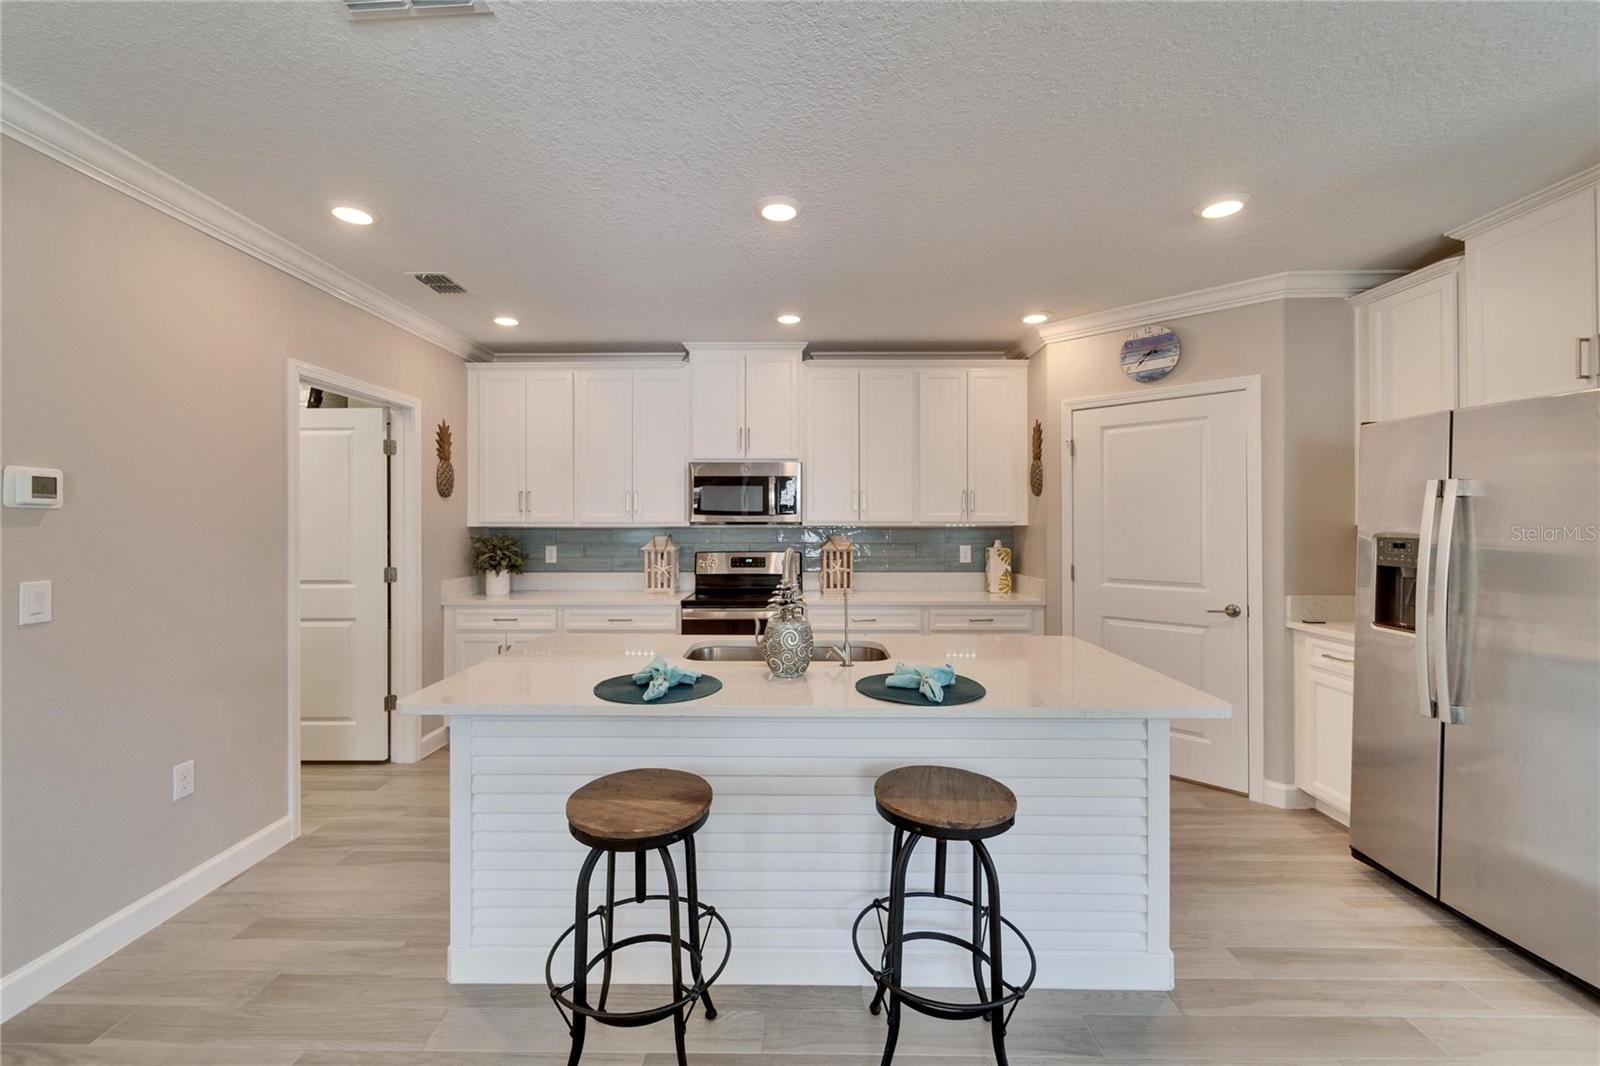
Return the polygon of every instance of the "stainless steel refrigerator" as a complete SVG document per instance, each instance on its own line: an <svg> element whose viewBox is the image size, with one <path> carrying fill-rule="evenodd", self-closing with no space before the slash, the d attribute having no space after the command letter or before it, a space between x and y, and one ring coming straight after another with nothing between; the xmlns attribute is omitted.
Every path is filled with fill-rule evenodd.
<svg viewBox="0 0 1600 1066"><path fill-rule="evenodd" d="M1350 843L1353 852L1504 938L1592 985L1600 985L1600 392L1592 391L1421 416L1361 427L1359 446L1357 627Z"/></svg>

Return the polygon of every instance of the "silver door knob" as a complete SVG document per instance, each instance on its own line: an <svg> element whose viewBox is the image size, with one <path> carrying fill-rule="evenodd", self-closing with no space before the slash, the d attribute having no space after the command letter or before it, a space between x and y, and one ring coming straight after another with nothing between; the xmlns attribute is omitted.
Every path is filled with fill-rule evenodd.
<svg viewBox="0 0 1600 1066"><path fill-rule="evenodd" d="M1220 613L1225 615L1230 618L1237 618L1242 614L1242 610L1239 605L1230 603L1221 609L1210 609L1205 613Z"/></svg>

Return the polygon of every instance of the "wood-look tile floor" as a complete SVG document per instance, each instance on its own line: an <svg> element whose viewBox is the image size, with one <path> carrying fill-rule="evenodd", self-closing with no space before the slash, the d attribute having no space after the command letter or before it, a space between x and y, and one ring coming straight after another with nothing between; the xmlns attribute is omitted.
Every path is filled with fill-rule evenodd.
<svg viewBox="0 0 1600 1066"><path fill-rule="evenodd" d="M447 760L443 752L416 766L310 766L304 772L304 836L0 1028L3 1066L94 1063L128 1066L560 1066L566 1062L567 1035L539 987L449 986L443 979L447 929ZM1015 1015L1009 1041L1015 1066L1243 1063L1289 1066L1397 1066L1404 1063L1584 1064L1600 1063L1600 1004L1349 858L1344 830L1314 813L1276 811L1224 793L1175 782L1173 800L1173 935L1179 981L1168 993L1035 992ZM877 1066L884 1023L866 1014L860 989L718 987L719 1019L691 1022L690 1059L701 1066ZM993 1062L982 1022L939 1022L908 1013L896 1062L908 1066L977 1066ZM670 1028L660 1025L637 1030L594 1029L584 1061L592 1066L672 1066Z"/></svg>

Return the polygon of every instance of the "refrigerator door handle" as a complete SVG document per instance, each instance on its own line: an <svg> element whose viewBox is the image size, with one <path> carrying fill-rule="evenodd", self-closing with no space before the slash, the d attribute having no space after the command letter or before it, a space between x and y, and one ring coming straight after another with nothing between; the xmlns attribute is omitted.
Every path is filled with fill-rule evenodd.
<svg viewBox="0 0 1600 1066"><path fill-rule="evenodd" d="M1428 618L1434 554L1434 529L1442 483L1440 479L1429 479L1425 482L1418 547L1416 586L1414 643L1418 706L1419 712L1425 718L1437 718L1437 712L1429 679L1430 649Z"/></svg>
<svg viewBox="0 0 1600 1066"><path fill-rule="evenodd" d="M1436 716L1443 717L1449 724L1462 724L1465 720L1465 706L1456 701L1461 694L1452 691L1449 651L1451 634L1448 619L1448 608L1459 502L1462 497L1479 494L1476 482L1451 478L1443 482L1442 496L1444 501L1439 521L1437 578L1432 587L1433 605L1432 654L1436 696Z"/></svg>

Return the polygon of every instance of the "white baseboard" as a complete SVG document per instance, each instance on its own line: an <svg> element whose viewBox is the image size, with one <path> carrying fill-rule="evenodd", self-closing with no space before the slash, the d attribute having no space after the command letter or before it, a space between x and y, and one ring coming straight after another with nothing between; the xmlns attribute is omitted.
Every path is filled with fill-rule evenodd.
<svg viewBox="0 0 1600 1066"><path fill-rule="evenodd" d="M288 843L291 838L291 820L285 816L200 864L161 887L0 979L0 1021L10 1018L137 939Z"/></svg>
<svg viewBox="0 0 1600 1066"><path fill-rule="evenodd" d="M418 761L426 758L446 745L449 739L449 726L445 724L422 737L419 750Z"/></svg>
<svg viewBox="0 0 1600 1066"><path fill-rule="evenodd" d="M1350 822L1349 812L1326 801L1319 799L1313 799L1313 808L1326 817L1348 829Z"/></svg>
<svg viewBox="0 0 1600 1066"><path fill-rule="evenodd" d="M1315 804L1313 798L1293 785L1268 779L1264 781L1263 802L1277 808L1294 810L1311 808Z"/></svg>
<svg viewBox="0 0 1600 1066"><path fill-rule="evenodd" d="M1086 990L1171 990L1175 984L1172 952L1039 952L1038 988ZM720 981L727 984L865 986L871 982L853 952L824 948L736 948ZM514 947L449 947L447 980L454 984L542 984L546 949ZM908 954L919 987L967 987L971 980L970 962L960 955L936 949L922 960ZM652 957L629 961L613 980L615 984L660 983L670 980L666 962ZM558 956L556 978L569 978L570 964ZM1017 964L1025 970L1014 975L1008 964L1007 978L1025 976L1026 956L1018 952ZM714 961L718 950L714 941L709 950Z"/></svg>

